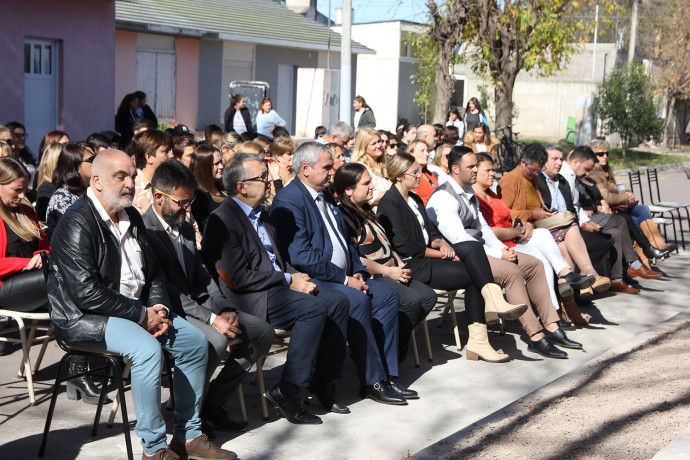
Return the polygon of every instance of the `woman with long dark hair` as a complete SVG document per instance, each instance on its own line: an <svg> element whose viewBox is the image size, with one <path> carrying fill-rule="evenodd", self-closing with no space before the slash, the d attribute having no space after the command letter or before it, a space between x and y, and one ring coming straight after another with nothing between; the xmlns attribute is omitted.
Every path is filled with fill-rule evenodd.
<svg viewBox="0 0 690 460"><path fill-rule="evenodd" d="M128 145L134 135L133 126L135 120L137 119L136 110L139 104L138 99L134 93L131 93L124 96L117 110L115 117L115 129L120 135L120 145L121 149L125 149Z"/></svg>
<svg viewBox="0 0 690 460"><path fill-rule="evenodd" d="M211 213L225 200L226 196L222 183L222 175L223 167L220 150L212 146L203 144L197 147L196 152L196 157L194 165L194 172L197 182L198 187L195 193L195 199L192 204L192 214L199 227L199 230L202 234L206 222Z"/></svg>
<svg viewBox="0 0 690 460"><path fill-rule="evenodd" d="M348 226L349 235L358 247L363 265L375 279L394 288L400 297L398 346L400 363L405 358L411 334L415 326L423 320L435 305L437 297L433 289L412 277L412 270L406 267L404 261L392 248L383 228L379 223L369 203L374 193L372 178L366 167L358 163L348 163L339 168L334 177L334 190Z"/></svg>
<svg viewBox="0 0 690 460"><path fill-rule="evenodd" d="M488 126L488 120L486 116L480 103L476 97L469 98L469 100L465 109L464 121L466 128L467 132L471 132L478 123L482 123Z"/></svg>
<svg viewBox="0 0 690 460"><path fill-rule="evenodd" d="M91 165L95 157L95 152L92 146L85 142L67 143L62 150L52 177L52 184L56 191L51 197L47 205L46 220L49 236L55 228L59 220L68 208L81 196L85 193L89 185L91 174Z"/></svg>

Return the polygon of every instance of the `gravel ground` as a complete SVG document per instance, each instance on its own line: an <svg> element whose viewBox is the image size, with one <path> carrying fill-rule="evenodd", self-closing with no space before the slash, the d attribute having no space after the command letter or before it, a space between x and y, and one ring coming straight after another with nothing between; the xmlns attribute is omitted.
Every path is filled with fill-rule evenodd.
<svg viewBox="0 0 690 460"><path fill-rule="evenodd" d="M550 397L531 397L521 400L506 411L505 417L489 423L477 422L478 428L442 458L446 460L478 458L505 459L649 459L690 424L690 322L685 322L674 331L662 335L638 348L593 365L585 375L577 378L557 395Z"/></svg>

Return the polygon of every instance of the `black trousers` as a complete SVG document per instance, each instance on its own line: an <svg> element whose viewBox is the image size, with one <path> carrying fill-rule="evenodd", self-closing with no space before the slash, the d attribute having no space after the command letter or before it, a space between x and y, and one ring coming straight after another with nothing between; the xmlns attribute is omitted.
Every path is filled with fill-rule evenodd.
<svg viewBox="0 0 690 460"><path fill-rule="evenodd" d="M41 269L24 271L5 278L0 287L0 308L20 312L29 312L37 310L47 306L48 302L46 284L44 274Z"/></svg>

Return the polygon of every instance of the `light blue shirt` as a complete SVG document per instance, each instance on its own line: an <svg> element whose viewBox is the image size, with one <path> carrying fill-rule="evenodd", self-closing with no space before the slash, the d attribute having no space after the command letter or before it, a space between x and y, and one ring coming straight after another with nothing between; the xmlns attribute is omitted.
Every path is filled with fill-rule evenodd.
<svg viewBox="0 0 690 460"><path fill-rule="evenodd" d="M541 174L546 178L546 182L549 189L552 200L551 201L551 210L560 211L567 210L567 205L563 195L559 188L559 182L557 181L554 183L542 170Z"/></svg>
<svg viewBox="0 0 690 460"><path fill-rule="evenodd" d="M261 112L258 113L256 119L257 133L266 137L273 140L273 134L271 128L278 126L286 126L286 121L279 116L275 110L271 110L268 114Z"/></svg>

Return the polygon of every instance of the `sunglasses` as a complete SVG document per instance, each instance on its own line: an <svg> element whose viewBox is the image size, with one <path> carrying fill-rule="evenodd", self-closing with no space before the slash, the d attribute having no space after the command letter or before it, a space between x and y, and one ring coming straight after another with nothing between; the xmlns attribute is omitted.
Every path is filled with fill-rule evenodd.
<svg viewBox="0 0 690 460"><path fill-rule="evenodd" d="M607 156L608 152L609 151L603 151L601 152L596 152L596 156L599 157Z"/></svg>
<svg viewBox="0 0 690 460"><path fill-rule="evenodd" d="M158 189L155 189L155 192L163 195L167 197L172 201L179 206L184 209L187 208L192 205L196 198L195 196L194 198L187 200L181 200L177 199L166 193Z"/></svg>
<svg viewBox="0 0 690 460"><path fill-rule="evenodd" d="M93 162L95 159L95 155L93 155L88 158L82 160L82 163L93 163Z"/></svg>

